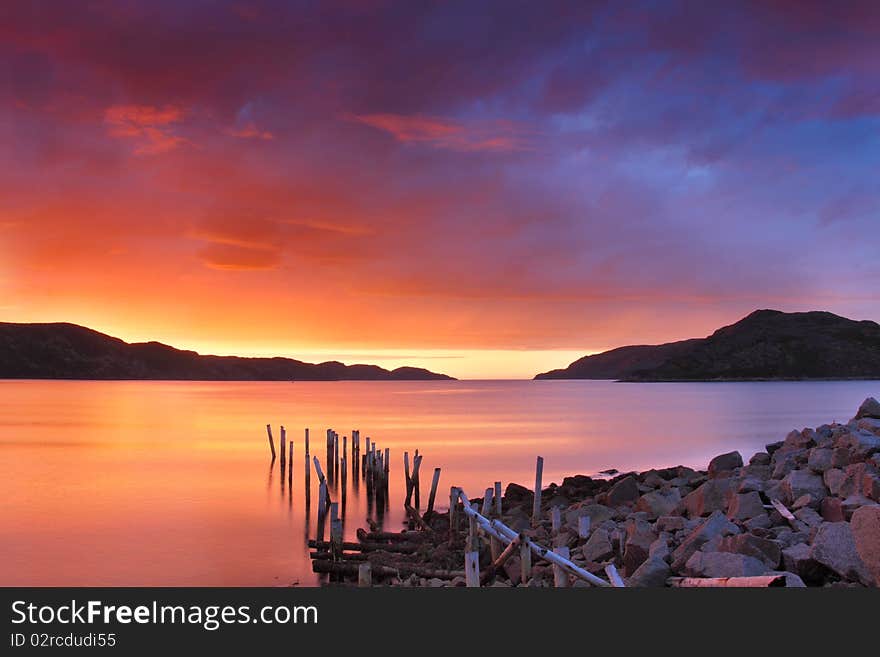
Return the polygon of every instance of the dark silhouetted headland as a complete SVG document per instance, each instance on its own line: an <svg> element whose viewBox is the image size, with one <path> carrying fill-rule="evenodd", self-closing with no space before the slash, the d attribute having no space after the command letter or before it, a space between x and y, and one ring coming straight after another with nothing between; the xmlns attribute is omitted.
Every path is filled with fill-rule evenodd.
<svg viewBox="0 0 880 657"><path fill-rule="evenodd" d="M872 321L855 321L827 312L785 313L773 310L758 310L732 325L721 328L708 337L652 346L628 346L581 358L565 368L538 374L535 379L617 379L629 381L700 381L723 380L880 379L880 325Z"/></svg>
<svg viewBox="0 0 880 657"><path fill-rule="evenodd" d="M67 323L30 324L0 323L0 379L187 380L307 380L320 381L343 380L452 380L452 377L419 368L403 367L390 371L374 365L347 365L335 361L313 364L287 358L250 358L231 356L201 355L193 351L180 350L158 342L128 343L85 327Z"/></svg>

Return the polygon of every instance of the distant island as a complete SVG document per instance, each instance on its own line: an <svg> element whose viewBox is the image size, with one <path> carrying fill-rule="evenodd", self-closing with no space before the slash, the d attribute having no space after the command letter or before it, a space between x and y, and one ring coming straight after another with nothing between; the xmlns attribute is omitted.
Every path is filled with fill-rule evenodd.
<svg viewBox="0 0 880 657"><path fill-rule="evenodd" d="M872 321L855 321L827 312L786 313L774 310L758 310L732 325L721 328L708 337L656 345L626 346L576 360L566 368L538 374L534 379L610 379L647 382L680 381L850 379L880 379L880 325Z"/></svg>
<svg viewBox="0 0 880 657"><path fill-rule="evenodd" d="M334 361L314 364L283 357L261 358L205 355L179 349L157 342L129 343L82 326L68 323L0 323L0 379L177 380L251 380L272 381L295 380L324 381L349 380L393 381L410 380L455 380L449 376L414 367L405 367L389 370L373 365L347 365Z"/></svg>

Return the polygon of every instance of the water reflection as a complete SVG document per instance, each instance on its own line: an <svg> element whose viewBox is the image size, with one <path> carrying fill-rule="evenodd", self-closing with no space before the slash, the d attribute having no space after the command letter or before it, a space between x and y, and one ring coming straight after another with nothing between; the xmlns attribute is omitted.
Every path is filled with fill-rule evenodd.
<svg viewBox="0 0 880 657"><path fill-rule="evenodd" d="M355 540L355 531L370 519L376 526L397 532L405 516L404 452L425 458L420 468L425 486L435 467L441 467L437 510L445 509L445 491L454 483L476 497L496 481L531 484L536 454L545 458L544 482L559 481L566 474L595 472L611 467L626 470L679 464L703 466L716 453L738 448L747 456L793 429L849 418L865 396L880 396L879 382L712 384L618 384L607 382L425 382L267 383L0 381L0 523L4 556L0 563L0 584L9 585L265 585L314 584L306 542L317 535L318 481L308 464L315 451L324 459L332 502L338 502L345 540ZM284 475L279 453L269 471L266 423L287 428ZM339 432L339 468L319 442L329 426ZM368 453L381 452L382 475L367 476ZM304 427L310 427L314 444L307 448ZM388 463L387 486L376 488ZM428 492L420 490L418 502L423 504Z"/></svg>

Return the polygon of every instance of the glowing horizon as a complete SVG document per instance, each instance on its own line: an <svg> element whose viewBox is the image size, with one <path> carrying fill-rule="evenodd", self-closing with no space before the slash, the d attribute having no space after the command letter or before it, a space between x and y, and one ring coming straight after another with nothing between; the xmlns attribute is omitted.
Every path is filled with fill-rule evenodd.
<svg viewBox="0 0 880 657"><path fill-rule="evenodd" d="M629 344L652 344L705 335L760 308L831 311L854 319L880 319L880 260L870 236L880 217L880 103L867 90L880 86L880 23L869 5L827 8L827 3L737 3L727 7L645 3L636 10L617 3L488 4L478 13L470 3L323 2L309 8L268 0L245 0L195 8L164 1L70 7L9 3L0 8L0 225L0 319L17 322L67 320L131 341L155 340L205 353L285 355L310 362L323 354L376 356L363 362L425 367L463 378L527 378L590 353Z"/></svg>

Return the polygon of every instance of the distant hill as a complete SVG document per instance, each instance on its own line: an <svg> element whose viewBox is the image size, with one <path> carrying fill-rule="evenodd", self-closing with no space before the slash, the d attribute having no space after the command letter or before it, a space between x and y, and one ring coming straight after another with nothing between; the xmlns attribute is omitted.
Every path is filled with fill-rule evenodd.
<svg viewBox="0 0 880 657"><path fill-rule="evenodd" d="M131 344L85 327L67 323L32 324L0 323L0 379L85 379L118 380L142 379L151 380L307 380L320 381L343 380L452 380L452 377L419 368L403 367L390 371L374 365L346 365L335 361L313 364L287 358L252 358L205 355L178 349L158 342L136 343Z"/></svg>
<svg viewBox="0 0 880 657"><path fill-rule="evenodd" d="M626 346L576 360L566 368L538 374L535 379L617 379L631 381L688 381L788 379L880 379L880 325L872 321L855 321L827 312L785 313L773 310L758 310L732 325L721 328L708 337L652 346Z"/></svg>

